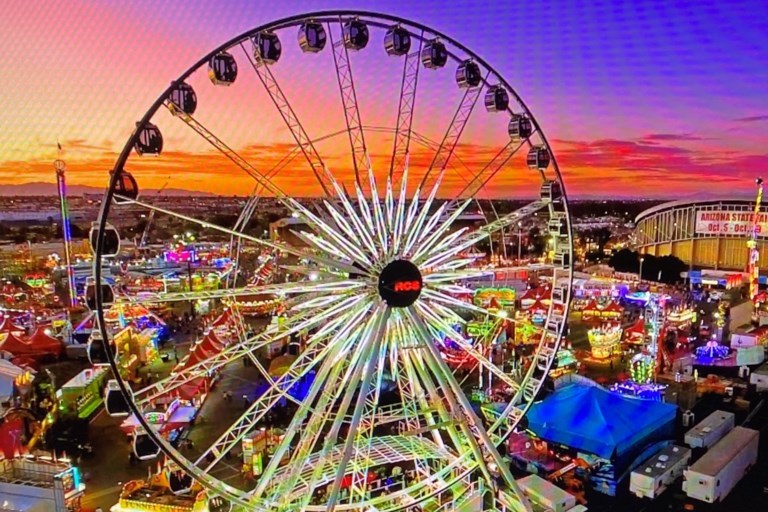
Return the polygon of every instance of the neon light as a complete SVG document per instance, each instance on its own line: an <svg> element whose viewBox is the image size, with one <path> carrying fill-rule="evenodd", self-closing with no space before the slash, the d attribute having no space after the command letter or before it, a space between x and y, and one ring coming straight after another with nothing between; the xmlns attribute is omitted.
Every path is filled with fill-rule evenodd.
<svg viewBox="0 0 768 512"><path fill-rule="evenodd" d="M399 281L395 282L394 287L394 292L399 292L420 291L422 286L420 281L416 280L410 281Z"/></svg>
<svg viewBox="0 0 768 512"><path fill-rule="evenodd" d="M62 231L64 242L65 267L70 299L70 306L77 306L77 292L74 275L74 271L71 264L71 234L70 217L68 209L65 176L65 164L61 159L55 162L57 181L57 185L60 202L60 207L62 223Z"/></svg>

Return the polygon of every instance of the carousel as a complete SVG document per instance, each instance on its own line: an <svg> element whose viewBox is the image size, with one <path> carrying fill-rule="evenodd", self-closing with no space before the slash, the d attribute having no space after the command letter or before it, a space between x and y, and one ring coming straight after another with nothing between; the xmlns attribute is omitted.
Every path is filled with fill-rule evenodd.
<svg viewBox="0 0 768 512"><path fill-rule="evenodd" d="M613 355L620 354L621 350L620 344L622 333L622 328L616 324L604 324L600 326L590 329L587 334L591 350L591 356L596 359L610 359Z"/></svg>
<svg viewBox="0 0 768 512"><path fill-rule="evenodd" d="M690 328L692 324L696 322L696 312L690 307L680 307L670 312L667 316L667 322L670 326L680 330L686 330Z"/></svg>

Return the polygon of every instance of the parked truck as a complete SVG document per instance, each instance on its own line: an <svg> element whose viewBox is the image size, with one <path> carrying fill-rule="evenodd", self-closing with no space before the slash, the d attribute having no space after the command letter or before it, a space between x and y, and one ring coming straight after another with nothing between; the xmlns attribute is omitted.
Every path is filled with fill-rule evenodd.
<svg viewBox="0 0 768 512"><path fill-rule="evenodd" d="M726 411L716 410L691 429L685 434L684 440L685 444L692 448L709 448L715 444L734 428L735 422L735 418L734 414Z"/></svg>
<svg viewBox="0 0 768 512"><path fill-rule="evenodd" d="M711 503L715 503L725 498L728 494L756 462L758 450L759 436L758 431L741 427L735 427L703 456L684 472L683 491L691 498Z"/></svg>
<svg viewBox="0 0 768 512"><path fill-rule="evenodd" d="M670 485L683 475L684 471L689 465L691 457L691 449L674 445L669 445L642 464L630 474L630 491L638 497L656 498Z"/></svg>

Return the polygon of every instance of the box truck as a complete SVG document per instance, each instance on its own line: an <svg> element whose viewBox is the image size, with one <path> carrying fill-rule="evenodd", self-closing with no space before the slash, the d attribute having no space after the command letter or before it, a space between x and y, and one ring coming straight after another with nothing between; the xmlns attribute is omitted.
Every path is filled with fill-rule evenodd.
<svg viewBox="0 0 768 512"><path fill-rule="evenodd" d="M759 436L758 431L741 427L737 427L732 430L703 456L684 472L683 491L691 498L711 503L715 503L725 498L728 494L755 463L757 459Z"/></svg>
<svg viewBox="0 0 768 512"><path fill-rule="evenodd" d="M641 498L645 497L653 499L660 495L670 485L683 475L684 470L688 467L691 457L691 449L674 445L669 445L655 455L644 462L630 474L630 492Z"/></svg>
<svg viewBox="0 0 768 512"><path fill-rule="evenodd" d="M726 411L716 410L687 432L684 437L685 444L692 448L709 448L715 444L734 428L735 422L735 418L734 414Z"/></svg>

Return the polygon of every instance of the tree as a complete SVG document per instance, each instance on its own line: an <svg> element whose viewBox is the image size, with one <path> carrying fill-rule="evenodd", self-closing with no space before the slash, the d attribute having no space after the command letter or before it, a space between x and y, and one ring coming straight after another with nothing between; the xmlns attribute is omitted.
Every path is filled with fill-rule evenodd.
<svg viewBox="0 0 768 512"><path fill-rule="evenodd" d="M682 279L680 274L684 271L688 269L688 265L678 258L670 255L659 257L651 255L643 255L642 278L648 280L662 282L668 284L674 284L679 283ZM631 272L638 273L640 269L640 254L635 251L627 249L622 249L613 255L609 262L610 266L619 272Z"/></svg>
<svg viewBox="0 0 768 512"><path fill-rule="evenodd" d="M609 261L609 265L615 270L619 272L630 272L639 273L639 254L635 251L625 248L613 254Z"/></svg>

